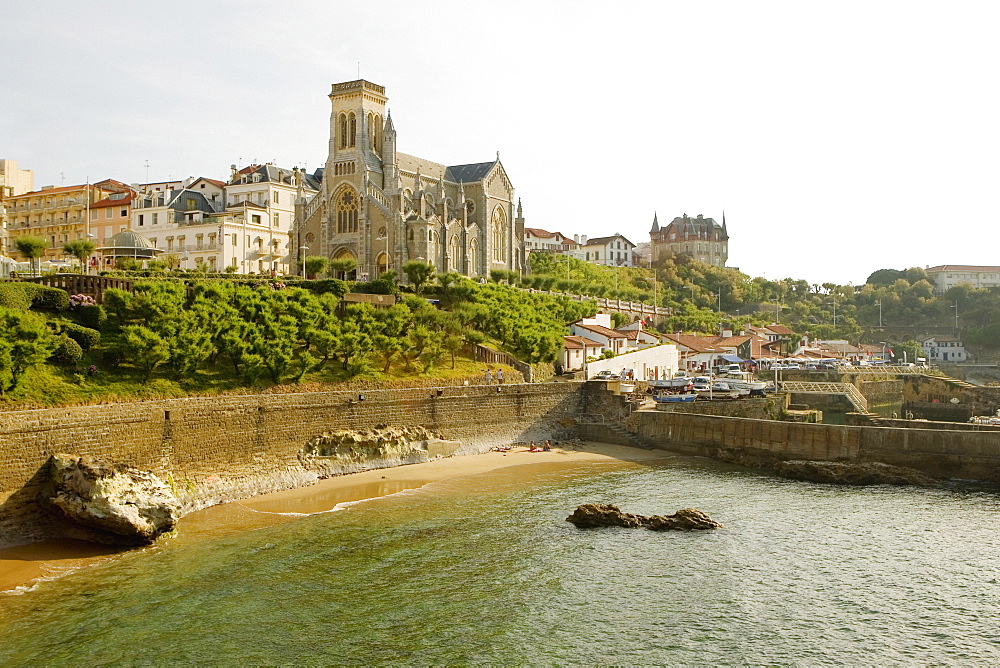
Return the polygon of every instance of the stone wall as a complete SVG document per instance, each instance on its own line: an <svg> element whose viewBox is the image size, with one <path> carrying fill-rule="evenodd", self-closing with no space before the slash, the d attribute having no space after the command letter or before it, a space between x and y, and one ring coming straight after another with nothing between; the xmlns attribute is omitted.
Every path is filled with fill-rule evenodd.
<svg viewBox="0 0 1000 668"><path fill-rule="evenodd" d="M1000 432L930 429L912 430L887 427L871 427L783 422L714 416L653 412L643 412L630 427L644 440L664 449L725 459L769 461L795 459L856 462L878 462L914 468L930 475L1000 482Z"/></svg>
<svg viewBox="0 0 1000 668"><path fill-rule="evenodd" d="M461 454L480 452L504 443L526 440L562 439L571 433L575 416L586 410L586 396L578 382L495 386L480 386L369 391L364 393L334 392L192 398L42 410L4 412L0 419L0 546L45 537L47 525L36 504L48 455L59 452L107 458L153 472L170 482L189 508L307 484L315 480L321 467L304 454L304 444L311 438L331 430L372 428L381 425L426 426L447 439L462 441ZM371 468L406 463L397 461L371 462Z"/></svg>

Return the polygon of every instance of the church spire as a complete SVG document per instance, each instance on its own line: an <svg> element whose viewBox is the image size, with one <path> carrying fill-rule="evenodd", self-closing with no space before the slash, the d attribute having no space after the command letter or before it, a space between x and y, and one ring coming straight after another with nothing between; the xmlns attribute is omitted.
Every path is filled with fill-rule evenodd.
<svg viewBox="0 0 1000 668"><path fill-rule="evenodd" d="M725 211L723 209L722 222L722 230L725 235L728 236L728 233L726 225Z"/></svg>
<svg viewBox="0 0 1000 668"><path fill-rule="evenodd" d="M654 219L650 233L651 235L659 233L659 226L658 221L657 214L654 210Z"/></svg>

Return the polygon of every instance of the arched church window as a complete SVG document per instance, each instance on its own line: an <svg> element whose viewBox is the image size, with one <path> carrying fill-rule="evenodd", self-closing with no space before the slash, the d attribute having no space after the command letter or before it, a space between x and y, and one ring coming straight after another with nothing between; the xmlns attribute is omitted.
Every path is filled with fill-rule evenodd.
<svg viewBox="0 0 1000 668"><path fill-rule="evenodd" d="M341 113L340 118L340 143L339 141L340 148L346 148L348 145L348 129L347 118L346 114Z"/></svg>
<svg viewBox="0 0 1000 668"><path fill-rule="evenodd" d="M470 275L476 275L478 272L479 259L478 261L478 244L477 240L473 238L470 242L468 251L469 271Z"/></svg>
<svg viewBox="0 0 1000 668"><path fill-rule="evenodd" d="M426 241L426 230L422 229L419 231L421 232L420 236L420 240L422 241Z"/></svg>
<svg viewBox="0 0 1000 668"><path fill-rule="evenodd" d="M494 211L492 219L493 260L497 262L504 262L506 258L505 248L506 230L506 219L502 208L498 206Z"/></svg>
<svg viewBox="0 0 1000 668"><path fill-rule="evenodd" d="M374 128L370 131L373 133L374 151L381 153L383 142L383 130L384 124L381 116L377 114L374 116L375 122Z"/></svg>
<svg viewBox="0 0 1000 668"><path fill-rule="evenodd" d="M357 123L356 115L352 111L349 116L349 126L348 147L356 147Z"/></svg>
<svg viewBox="0 0 1000 668"><path fill-rule="evenodd" d="M450 260L448 270L462 272L461 255L459 241L459 235L456 234L452 236L450 247Z"/></svg>
<svg viewBox="0 0 1000 668"><path fill-rule="evenodd" d="M337 198L337 229L338 233L344 233L357 232L358 228L358 215L359 205L358 198L350 188L345 188Z"/></svg>
<svg viewBox="0 0 1000 668"><path fill-rule="evenodd" d="M409 241L413 241L414 239L414 230L411 228L409 231L408 237Z"/></svg>

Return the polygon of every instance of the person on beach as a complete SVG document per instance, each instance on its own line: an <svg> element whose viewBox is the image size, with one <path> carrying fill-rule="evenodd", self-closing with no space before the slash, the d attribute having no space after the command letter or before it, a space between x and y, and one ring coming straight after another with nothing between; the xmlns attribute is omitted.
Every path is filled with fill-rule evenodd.
<svg viewBox="0 0 1000 668"><path fill-rule="evenodd" d="M534 442L530 442L529 452L539 452L542 450L537 447L536 446Z"/></svg>
<svg viewBox="0 0 1000 668"><path fill-rule="evenodd" d="M546 452L551 451L551 444L549 440L547 439L544 443L542 450Z"/></svg>
<svg viewBox="0 0 1000 668"><path fill-rule="evenodd" d="M491 385L492 383L492 377L491 370L488 366L487 369L485 373L485 380L487 385Z"/></svg>
<svg viewBox="0 0 1000 668"><path fill-rule="evenodd" d="M502 370L498 369L496 376L498 385L502 385L503 383L503 374Z"/></svg>

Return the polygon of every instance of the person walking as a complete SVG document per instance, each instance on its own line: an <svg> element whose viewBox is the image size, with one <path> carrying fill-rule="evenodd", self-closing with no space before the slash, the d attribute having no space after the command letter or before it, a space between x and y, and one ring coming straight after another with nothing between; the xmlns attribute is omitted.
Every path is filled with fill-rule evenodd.
<svg viewBox="0 0 1000 668"><path fill-rule="evenodd" d="M503 383L503 374L502 370L498 369L496 376L498 385L502 385Z"/></svg>
<svg viewBox="0 0 1000 668"><path fill-rule="evenodd" d="M487 369L485 373L485 380L487 385L491 385L492 383L492 375L491 370L488 366Z"/></svg>

